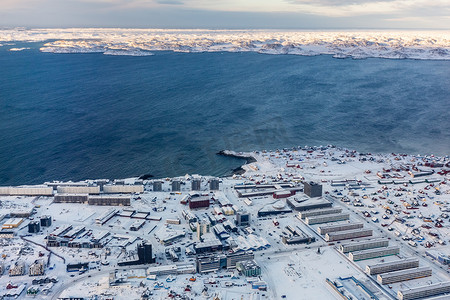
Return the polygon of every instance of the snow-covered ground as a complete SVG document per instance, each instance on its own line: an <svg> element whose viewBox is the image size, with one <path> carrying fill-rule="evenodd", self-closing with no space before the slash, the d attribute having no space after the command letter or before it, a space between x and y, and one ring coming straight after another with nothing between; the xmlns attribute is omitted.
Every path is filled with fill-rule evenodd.
<svg viewBox="0 0 450 300"><path fill-rule="evenodd" d="M345 32L323 31L287 31L265 30L179 30L157 29L131 29L69 28L67 29L6 29L0 30L0 42L39 42L51 40L40 49L44 52L61 53L87 53L98 52L107 54L140 56L145 55L151 55L151 51L204 52L254 52L268 54L287 54L311 56L325 54L332 55L337 58L351 58L360 59L372 57L394 59L431 59L446 60L450 59L450 31L351 31Z"/></svg>
<svg viewBox="0 0 450 300"><path fill-rule="evenodd" d="M362 295L361 289L346 278L356 278L381 299L396 299L397 290L450 280L448 267L431 257L448 256L450 227L448 215L450 209L449 158L445 157L360 153L327 145L327 147L303 147L271 151L258 151L246 153L226 152L235 156L254 157L256 161L244 166L245 174L220 179L220 190L210 192L208 184L212 177L195 175L176 178L183 182L180 192L171 192L172 178L162 178L162 192L151 191L153 180L144 180L144 192L138 195L133 193L130 207L91 206L86 204L53 203L53 197L1 196L0 215L5 215L2 224L8 221L8 214L35 209L35 214L25 219L15 231L16 238L1 240L2 265L6 268L0 280L0 293L5 294L7 284L30 287L33 277L26 276L8 277L8 268L19 259L28 266L38 258L49 262L45 269L45 275L37 278L56 277L59 281L53 285L48 295L38 294L41 299L55 299L59 296L95 297L121 299L138 298L146 292L151 299L167 299L171 297L201 299L296 299L332 299L336 296L325 280L342 280L347 294ZM257 184L245 190L253 193L257 185L270 184L277 189L282 189L280 184L302 185L306 180L323 184L323 198L350 215L350 223L363 222L364 228L373 230L373 238L389 238L389 245L401 247L398 255L353 262L346 255L338 251L339 245L350 241L328 243L317 232L318 225L308 225L297 218L297 212L283 213L276 216L257 216L262 207L271 207L275 210L287 208L285 199L274 199L272 193L245 198L239 197L235 187L244 184ZM232 250L254 248L255 259L263 274L254 278L245 277L235 269L223 270L205 274L177 274L174 280L168 280L166 275L158 275L155 281L148 277L147 268L177 264L196 265L196 257L186 251L200 241L183 216L182 211L191 212L201 220L216 217L234 223L236 215L216 214L221 211L219 202L233 204L233 211L246 210L251 216L250 226L238 228L237 232L227 231ZM418 257L422 266L430 266L433 272L433 276L383 286L378 284L375 277L364 273L366 265L410 257ZM104 247L88 249L64 247L45 247L47 235L57 229L68 225L85 230L73 237L73 241L86 241L106 234ZM153 265L119 267L116 263L136 254L136 245L144 240L150 241L156 261ZM201 194L212 196L216 200L209 208L193 210L181 202L191 191L192 178L201 178ZM132 232L130 227L137 219L117 215L101 226L95 220L112 209L124 213L126 209L150 213L142 228ZM287 226L299 229L317 240L310 244L285 245L280 237L288 235ZM52 215L53 225L49 228L43 228L39 234L28 234L27 227L29 222L45 215ZM90 262L90 268L85 272L66 272L66 263ZM167 235L185 233L180 238L167 245L158 242ZM250 281L264 281L267 285L267 291L254 290ZM179 247L178 260L175 264L166 252ZM108 281L112 273L123 281L112 287ZM306 197L301 191L286 199L299 199ZM125 184L134 184L135 178L125 180ZM167 219L171 223L178 218L181 224L168 224ZM217 239L211 231L209 238ZM422 178L421 183L410 183Z"/></svg>

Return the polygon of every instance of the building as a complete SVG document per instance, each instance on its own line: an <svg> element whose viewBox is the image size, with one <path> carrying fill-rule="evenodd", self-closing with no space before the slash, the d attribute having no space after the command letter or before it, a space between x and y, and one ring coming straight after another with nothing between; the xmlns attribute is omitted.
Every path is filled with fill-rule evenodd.
<svg viewBox="0 0 450 300"><path fill-rule="evenodd" d="M126 195L115 195L117 196L109 195L95 195L93 196L89 196L88 200L88 204L90 205L109 206L130 206L131 201L131 197Z"/></svg>
<svg viewBox="0 0 450 300"><path fill-rule="evenodd" d="M236 225L239 226L249 226L250 222L250 214L247 212L243 211L239 211L237 212L236 213Z"/></svg>
<svg viewBox="0 0 450 300"><path fill-rule="evenodd" d="M60 194L99 194L100 192L100 186L58 186L57 189L57 193Z"/></svg>
<svg viewBox="0 0 450 300"><path fill-rule="evenodd" d="M235 268L238 262L243 261L254 260L254 255L253 251L242 251L240 252L227 254L226 257L226 268L228 269Z"/></svg>
<svg viewBox="0 0 450 300"><path fill-rule="evenodd" d="M419 260L415 258L410 258L408 259L396 260L396 261L380 263L379 264L369 265L366 266L366 272L370 275L378 275L378 274L390 272L419 267Z"/></svg>
<svg viewBox="0 0 450 300"><path fill-rule="evenodd" d="M2 225L2 229L8 229L17 228L23 223L23 219L21 218L10 218Z"/></svg>
<svg viewBox="0 0 450 300"><path fill-rule="evenodd" d="M353 252L350 252L349 257L349 259L353 261L357 261L382 257L399 254L400 249L396 246L389 246L391 247L387 247L372 249Z"/></svg>
<svg viewBox="0 0 450 300"><path fill-rule="evenodd" d="M363 223L345 223L347 224L328 225L324 225L317 228L319 234L323 235L327 233L334 232L350 230L354 229L358 229L363 228Z"/></svg>
<svg viewBox="0 0 450 300"><path fill-rule="evenodd" d="M115 184L117 185L105 185L103 188L104 193L107 194L128 194L139 193L143 193L144 189L144 185L121 185Z"/></svg>
<svg viewBox="0 0 450 300"><path fill-rule="evenodd" d="M399 300L411 300L434 296L438 296L443 294L450 293L450 281L442 282L413 288L406 290L400 290L397 295Z"/></svg>
<svg viewBox="0 0 450 300"><path fill-rule="evenodd" d="M303 211L315 209L328 208L332 207L332 203L322 198L315 199L311 199L307 198L305 199L287 198L289 199L286 199L286 204L291 208L296 211Z"/></svg>
<svg viewBox="0 0 450 300"><path fill-rule="evenodd" d="M211 179L209 183L210 190L219 190L219 186L220 182L219 179Z"/></svg>
<svg viewBox="0 0 450 300"><path fill-rule="evenodd" d="M258 265L254 260L247 260L245 261L241 261L236 264L236 266L237 270L247 277L255 277L261 275L261 269Z"/></svg>
<svg viewBox="0 0 450 300"><path fill-rule="evenodd" d="M377 274L377 281L381 284L388 284L420 278L432 276L432 269L429 267L417 267L419 268L414 268L402 270L387 273Z"/></svg>
<svg viewBox="0 0 450 300"><path fill-rule="evenodd" d="M140 265L143 264L150 264L155 262L155 258L153 256L152 251L152 247L151 243L147 242L141 242L143 243L137 245L137 259L127 260L120 262L118 262L118 266Z"/></svg>
<svg viewBox="0 0 450 300"><path fill-rule="evenodd" d="M309 210L301 212L298 213L298 215L301 219L305 219L307 217L318 216L322 215L335 214L342 213L342 209L340 208L326 208L324 209L319 209Z"/></svg>
<svg viewBox="0 0 450 300"><path fill-rule="evenodd" d="M20 187L0 187L0 195L21 196L52 196L53 194L53 189L52 187L42 186L22 186Z"/></svg>
<svg viewBox="0 0 450 300"><path fill-rule="evenodd" d="M88 194L58 194L54 195L54 203L87 203L88 201Z"/></svg>
<svg viewBox="0 0 450 300"><path fill-rule="evenodd" d="M191 184L191 190L194 191L200 191L201 189L201 179L192 179Z"/></svg>
<svg viewBox="0 0 450 300"><path fill-rule="evenodd" d="M210 232L211 223L208 220L204 219L198 222L197 223L197 237L200 241L203 235Z"/></svg>
<svg viewBox="0 0 450 300"><path fill-rule="evenodd" d="M162 182L160 181L153 181L153 191L158 192L162 191Z"/></svg>
<svg viewBox="0 0 450 300"><path fill-rule="evenodd" d="M132 225L131 223L130 230L131 231L137 231L139 230L145 225L146 221L141 219L140 220L136 220Z"/></svg>
<svg viewBox="0 0 450 300"><path fill-rule="evenodd" d="M29 270L29 276L39 276L44 275L45 269L44 263L43 260L37 260L32 264L30 265Z"/></svg>
<svg viewBox="0 0 450 300"><path fill-rule="evenodd" d="M381 238L377 239L365 240L361 241L344 244L341 244L339 248L341 252L346 253L356 251L364 250L383 247L387 247L389 243L389 240L385 238Z"/></svg>
<svg viewBox="0 0 450 300"><path fill-rule="evenodd" d="M137 246L137 250L139 261L142 264L148 264L156 262L152 255L152 247L151 243L147 242L143 242Z"/></svg>
<svg viewBox="0 0 450 300"><path fill-rule="evenodd" d="M20 276L24 275L25 271L25 263L22 261L17 261L13 264L15 265L11 265L9 271L9 276Z"/></svg>
<svg viewBox="0 0 450 300"><path fill-rule="evenodd" d="M31 221L28 225L28 232L31 233L38 233L40 230L40 222L38 221Z"/></svg>
<svg viewBox="0 0 450 300"><path fill-rule="evenodd" d="M41 216L40 219L40 223L41 227L50 227L52 224L52 217L50 216Z"/></svg>
<svg viewBox="0 0 450 300"><path fill-rule="evenodd" d="M189 208L191 209L204 208L208 208L210 205L210 197L208 196L199 196L195 197L191 197L189 200Z"/></svg>
<svg viewBox="0 0 450 300"><path fill-rule="evenodd" d="M306 224L310 225L317 224L332 222L340 221L349 220L350 215L347 213L342 213L338 214L331 214L327 215L317 216L306 217L305 220Z"/></svg>
<svg viewBox="0 0 450 300"><path fill-rule="evenodd" d="M178 180L173 180L171 184L172 191L176 192L177 191L181 191L181 182Z"/></svg>
<svg viewBox="0 0 450 300"><path fill-rule="evenodd" d="M221 267L220 260L218 256L213 255L209 256L197 257L197 272L200 273L204 273L213 272L219 270Z"/></svg>
<svg viewBox="0 0 450 300"><path fill-rule="evenodd" d="M81 262L79 263L67 264L66 267L66 271L69 272L77 272L81 270L87 270L89 267L89 262L81 263Z"/></svg>
<svg viewBox="0 0 450 300"><path fill-rule="evenodd" d="M320 197L322 196L322 185L311 181L312 182L304 182L304 193L311 198Z"/></svg>
<svg viewBox="0 0 450 300"><path fill-rule="evenodd" d="M295 228L290 225L286 226L287 232L291 234L288 236L282 236L282 242L289 245L290 244L311 243L315 241L315 238L308 235L297 226L296 228Z"/></svg>
<svg viewBox="0 0 450 300"><path fill-rule="evenodd" d="M4 238L8 239L10 238L14 238L15 232L13 230L9 229L4 229L0 230L0 238Z"/></svg>

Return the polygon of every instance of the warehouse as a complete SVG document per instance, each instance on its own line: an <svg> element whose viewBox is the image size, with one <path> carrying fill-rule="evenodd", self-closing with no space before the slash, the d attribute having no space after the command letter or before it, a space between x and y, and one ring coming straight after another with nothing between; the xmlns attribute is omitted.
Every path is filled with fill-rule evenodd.
<svg viewBox="0 0 450 300"><path fill-rule="evenodd" d="M357 261L382 257L399 254L400 248L395 246L390 246L392 247L388 247L373 249L365 250L353 252L350 252L349 257L349 259L353 261Z"/></svg>
<svg viewBox="0 0 450 300"><path fill-rule="evenodd" d="M397 260L396 261L380 263L379 264L369 265L366 266L366 272L370 275L377 275L383 273L391 272L396 271L412 268L416 268L419 267L419 260L415 258L411 258L407 259Z"/></svg>
<svg viewBox="0 0 450 300"><path fill-rule="evenodd" d="M319 234L323 235L330 232L334 232L350 230L355 229L363 228L363 223L345 223L347 224L327 225L321 226L317 229Z"/></svg>
<svg viewBox="0 0 450 300"><path fill-rule="evenodd" d="M103 195L98 195L96 196L89 196L88 200L88 204L91 205L112 206L130 206L131 201L131 197L130 196L122 195L113 196Z"/></svg>
<svg viewBox="0 0 450 300"><path fill-rule="evenodd" d="M389 243L389 240L385 238L381 238L379 239L366 240L362 241L354 242L340 245L339 250L344 253L348 253L348 252L364 250L382 247L387 247Z"/></svg>
<svg viewBox="0 0 450 300"><path fill-rule="evenodd" d="M57 189L58 194L99 194L100 192L100 187L98 186L58 186Z"/></svg>
<svg viewBox="0 0 450 300"><path fill-rule="evenodd" d="M418 287L405 290L398 291L398 300L410 300L428 297L441 295L446 293L450 293L450 281L442 282L425 286Z"/></svg>
<svg viewBox="0 0 450 300"><path fill-rule="evenodd" d="M23 223L24 219L20 218L10 218L12 219L8 219L2 226L2 229L10 229L19 227L19 225Z"/></svg>
<svg viewBox="0 0 450 300"><path fill-rule="evenodd" d="M132 225L131 223L130 230L131 231L137 231L139 230L145 225L146 221L144 220L136 220Z"/></svg>
<svg viewBox="0 0 450 300"><path fill-rule="evenodd" d="M144 186L142 185L105 185L103 188L104 193L112 193L110 194L123 193L129 194L132 193L142 193L144 190Z"/></svg>
<svg viewBox="0 0 450 300"><path fill-rule="evenodd" d="M342 209L340 208L331 208L327 209L318 209L310 210L302 212L299 212L298 216L302 219L304 219L307 217L317 216L324 215L333 214L337 214L342 212Z"/></svg>
<svg viewBox="0 0 450 300"><path fill-rule="evenodd" d="M419 268L414 268L386 273L380 274L378 274L377 279L377 281L381 284L389 284L404 281L421 278L426 277L428 277L432 275L432 269L429 267L417 267Z"/></svg>
<svg viewBox="0 0 450 300"><path fill-rule="evenodd" d="M54 203L87 203L88 201L88 194L56 194L54 197Z"/></svg>
<svg viewBox="0 0 450 300"><path fill-rule="evenodd" d="M96 218L96 224L104 225L107 222L115 216L118 212L119 211L115 209L111 209L107 211L103 213L103 214Z"/></svg>
<svg viewBox="0 0 450 300"><path fill-rule="evenodd" d="M325 223L332 222L340 221L349 220L350 215L346 213L342 213L340 214L334 214L319 216L310 217L306 217L305 222L309 225Z"/></svg>

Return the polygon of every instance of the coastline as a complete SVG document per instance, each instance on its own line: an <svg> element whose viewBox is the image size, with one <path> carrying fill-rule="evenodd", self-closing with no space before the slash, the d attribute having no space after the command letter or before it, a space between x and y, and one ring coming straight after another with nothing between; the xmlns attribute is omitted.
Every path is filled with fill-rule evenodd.
<svg viewBox="0 0 450 300"><path fill-rule="evenodd" d="M249 153L237 152L229 150L222 150L215 154L216 155L235 158L244 159L246 160L246 162L240 166L232 170L231 176L232 175L243 175L246 171L243 167L252 163L257 162L257 159ZM221 177L227 177L226 173L225 175Z"/></svg>

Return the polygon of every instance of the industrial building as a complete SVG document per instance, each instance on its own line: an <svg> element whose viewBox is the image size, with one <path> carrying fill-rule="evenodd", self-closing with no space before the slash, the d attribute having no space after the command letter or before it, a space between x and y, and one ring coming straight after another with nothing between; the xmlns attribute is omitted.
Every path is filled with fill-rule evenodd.
<svg viewBox="0 0 450 300"><path fill-rule="evenodd" d="M54 203L87 203L88 201L88 194L55 194L54 197Z"/></svg>
<svg viewBox="0 0 450 300"><path fill-rule="evenodd" d="M116 209L109 209L109 210L105 212L98 217L96 219L96 224L103 225L115 216L118 212L118 210Z"/></svg>
<svg viewBox="0 0 450 300"><path fill-rule="evenodd" d="M100 187L98 186L58 186L57 189L58 194L99 194L100 192Z"/></svg>
<svg viewBox="0 0 450 300"><path fill-rule="evenodd" d="M254 260L247 260L245 261L241 261L236 264L236 266L237 270L247 277L253 277L261 275L261 269L258 265Z"/></svg>
<svg viewBox="0 0 450 300"><path fill-rule="evenodd" d="M406 290L402 290L398 291L397 295L399 300L412 300L417 299L434 296L438 296L443 294L450 293L450 281L446 281L448 282L443 282L432 284L426 286L422 286Z"/></svg>
<svg viewBox="0 0 450 300"><path fill-rule="evenodd" d="M171 184L171 187L172 191L181 191L181 182L178 180L173 180Z"/></svg>
<svg viewBox="0 0 450 300"><path fill-rule="evenodd" d="M381 284L388 284L420 278L432 276L432 269L429 267L417 267L419 268L414 268L402 270L387 273L377 274L377 281Z"/></svg>
<svg viewBox="0 0 450 300"><path fill-rule="evenodd" d="M334 214L318 216L308 217L305 218L305 222L309 225L325 223L332 222L340 221L349 220L350 216L348 213L341 213L339 214Z"/></svg>
<svg viewBox="0 0 450 300"><path fill-rule="evenodd" d="M28 233L38 233L40 230L40 222L38 221L31 221L28 225Z"/></svg>
<svg viewBox="0 0 450 300"><path fill-rule="evenodd" d="M304 182L304 193L310 197L312 198L317 197L321 197L322 195L322 185L314 182Z"/></svg>
<svg viewBox="0 0 450 300"><path fill-rule="evenodd" d="M130 231L137 231L139 230L145 225L146 221L144 220L137 220L132 224L130 226Z"/></svg>
<svg viewBox="0 0 450 300"><path fill-rule="evenodd" d="M396 271L412 268L416 268L419 267L419 260L415 258L408 258L410 259L405 259L388 262L381 263L372 265L367 265L366 268L366 272L370 275L377 275L383 273L391 272Z"/></svg>
<svg viewBox="0 0 450 300"><path fill-rule="evenodd" d="M289 198L287 199L286 200L286 204L292 209L296 211L303 211L315 209L328 208L332 207L332 203L322 198L314 199L303 199Z"/></svg>
<svg viewBox="0 0 450 300"><path fill-rule="evenodd" d="M126 194L139 193L143 193L144 189L144 185L104 185L103 190L106 195L108 193L113 194Z"/></svg>
<svg viewBox="0 0 450 300"><path fill-rule="evenodd" d="M337 214L342 212L342 209L340 208L327 208L325 209L317 209L300 212L299 211L298 215L301 219L305 219L307 217L317 216L324 215L333 214Z"/></svg>
<svg viewBox="0 0 450 300"><path fill-rule="evenodd" d="M118 195L114 196L110 195L96 195L94 196L89 196L88 199L88 204L90 205L111 206L130 206L131 201L131 197L126 195Z"/></svg>
<svg viewBox="0 0 450 300"><path fill-rule="evenodd" d="M340 245L339 250L344 253L363 250L378 248L383 247L387 247L390 241L386 238L380 238L378 239L364 240L362 241L354 242Z"/></svg>
<svg viewBox="0 0 450 300"><path fill-rule="evenodd" d="M220 182L219 179L211 179L209 184L210 190L219 190L219 186Z"/></svg>
<svg viewBox="0 0 450 300"><path fill-rule="evenodd" d="M192 179L191 184L191 190L194 191L200 191L201 189L201 179Z"/></svg>
<svg viewBox="0 0 450 300"><path fill-rule="evenodd" d="M162 182L160 181L153 181L152 186L153 186L153 190L154 192L158 192L162 191Z"/></svg>
<svg viewBox="0 0 450 300"><path fill-rule="evenodd" d="M349 257L349 259L353 261L357 261L382 257L399 254L400 249L396 246L389 246L391 247L387 247L372 249L353 252L350 252Z"/></svg>
<svg viewBox="0 0 450 300"><path fill-rule="evenodd" d="M367 229L361 228L360 229L346 230L345 231L331 232L325 234L325 239L328 243L329 242L342 240L349 239L372 236L373 232L371 229Z"/></svg>
<svg viewBox="0 0 450 300"><path fill-rule="evenodd" d="M10 218L2 225L2 229L8 229L17 228L22 224L24 220L21 218Z"/></svg>
<svg viewBox="0 0 450 300"><path fill-rule="evenodd" d="M344 231L363 228L363 223L347 223L345 224L327 225L319 226L317 230L319 234L323 235L327 233L333 232Z"/></svg>

